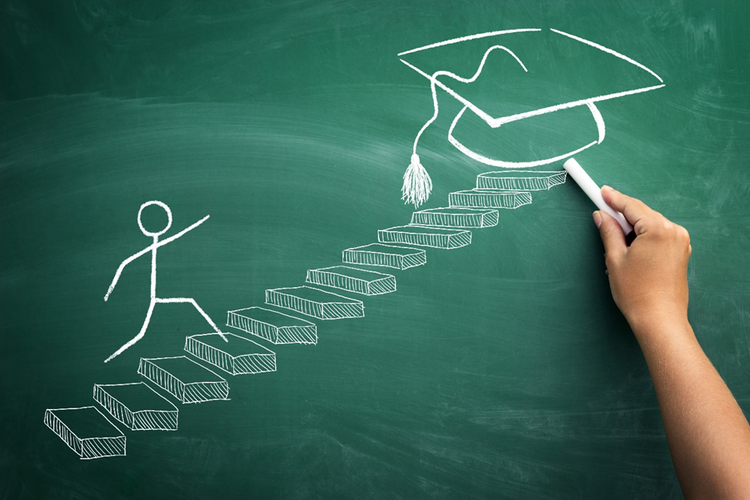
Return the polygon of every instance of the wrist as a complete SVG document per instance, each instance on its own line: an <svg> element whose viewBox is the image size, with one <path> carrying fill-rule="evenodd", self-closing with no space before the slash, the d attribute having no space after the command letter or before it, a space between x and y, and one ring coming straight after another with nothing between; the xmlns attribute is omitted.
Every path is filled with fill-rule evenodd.
<svg viewBox="0 0 750 500"><path fill-rule="evenodd" d="M645 294L639 297L633 297L620 308L627 321L633 330L650 329L650 328L672 324L682 324L687 322L687 299L683 300L679 297L673 297L666 294Z"/></svg>
<svg viewBox="0 0 750 500"><path fill-rule="evenodd" d="M687 311L673 310L654 310L647 313L625 316L635 336L642 348L658 343L689 340L696 340L687 316Z"/></svg>

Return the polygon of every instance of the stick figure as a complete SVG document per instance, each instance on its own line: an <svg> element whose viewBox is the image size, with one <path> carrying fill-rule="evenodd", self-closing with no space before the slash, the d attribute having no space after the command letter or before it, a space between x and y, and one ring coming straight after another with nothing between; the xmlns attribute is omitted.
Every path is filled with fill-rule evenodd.
<svg viewBox="0 0 750 500"><path fill-rule="evenodd" d="M158 201L148 201L140 206L137 221L140 229L144 235L153 238L153 243L147 247L124 260L119 266L104 298L106 302L115 287L125 266L139 257L151 252L151 272L150 303L146 317L139 333L132 339L122 346L104 361L106 363L113 359L140 340L144 336L152 315L156 303L191 303L212 327L226 341L228 341L213 321L198 305L193 298L157 298L156 293L156 266L157 248L177 239L206 221L210 216L208 215L180 232L159 242L159 236L168 231L172 224L172 214L170 209L165 203ZM144 208L153 205L160 206L167 214L167 224L161 231L153 232L146 230L143 225L141 218Z"/></svg>

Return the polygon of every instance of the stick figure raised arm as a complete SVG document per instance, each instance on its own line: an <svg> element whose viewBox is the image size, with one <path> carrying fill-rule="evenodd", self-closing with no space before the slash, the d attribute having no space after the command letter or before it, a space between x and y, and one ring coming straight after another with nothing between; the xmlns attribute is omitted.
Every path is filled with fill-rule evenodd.
<svg viewBox="0 0 750 500"><path fill-rule="evenodd" d="M107 301L115 287L125 266L134 260L154 250L159 247L163 246L172 241L173 241L199 226L211 216L209 214L195 223L178 233L161 241L157 241L158 236L154 236L154 243L127 258L120 264L110 285L104 297L104 301Z"/></svg>

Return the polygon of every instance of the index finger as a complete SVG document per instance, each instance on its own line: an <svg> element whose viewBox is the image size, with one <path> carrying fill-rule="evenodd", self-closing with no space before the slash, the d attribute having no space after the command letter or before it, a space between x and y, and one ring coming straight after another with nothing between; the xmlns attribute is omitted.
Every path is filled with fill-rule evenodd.
<svg viewBox="0 0 750 500"><path fill-rule="evenodd" d="M638 199L627 196L608 186L603 186L601 192L604 201L614 209L622 213L625 217L634 227L645 218L655 212L644 203Z"/></svg>

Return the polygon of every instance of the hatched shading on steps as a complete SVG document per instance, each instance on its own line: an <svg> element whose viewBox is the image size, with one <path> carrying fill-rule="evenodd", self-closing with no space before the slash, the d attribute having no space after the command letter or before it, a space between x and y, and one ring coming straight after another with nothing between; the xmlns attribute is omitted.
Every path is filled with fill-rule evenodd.
<svg viewBox="0 0 750 500"><path fill-rule="evenodd" d="M45 425L50 429L72 450L82 459L86 460L126 455L126 438L123 433L98 410L93 405L83 407L51 409L45 410L44 421Z"/></svg>
<svg viewBox="0 0 750 500"><path fill-rule="evenodd" d="M346 264L353 264L394 268L401 270L419 266L426 264L426 251L421 249L376 243L360 246L347 249L342 252L342 262Z"/></svg>
<svg viewBox="0 0 750 500"><path fill-rule="evenodd" d="M297 312L323 320L333 320L364 317L364 305L361 301L308 286L266 289L266 303L272 305Z"/></svg>
<svg viewBox="0 0 750 500"><path fill-rule="evenodd" d="M567 175L566 170L556 171L541 171L522 170L518 171L495 171L478 174L476 182L476 189L486 189L528 191L537 191L548 190L557 185L565 183Z"/></svg>
<svg viewBox="0 0 750 500"><path fill-rule="evenodd" d="M227 325L257 336L275 344L291 344L295 343L306 344L317 344L317 326L312 322L286 314L257 306L227 312Z"/></svg>
<svg viewBox="0 0 750 500"><path fill-rule="evenodd" d="M466 246L470 244L472 236L470 231L461 229L450 229L413 225L407 225L378 230L378 240L382 243L401 243L449 250Z"/></svg>
<svg viewBox="0 0 750 500"><path fill-rule="evenodd" d="M122 384L95 384L93 390L93 397L111 416L131 430L136 431L152 430L167 431L178 430L178 408L143 382Z"/></svg>
<svg viewBox="0 0 750 500"><path fill-rule="evenodd" d="M229 393L228 383L222 377L185 356L177 356L173 357L153 358L141 358L139 366L138 373L175 397L183 404L200 403L218 400L227 400Z"/></svg>
<svg viewBox="0 0 750 500"><path fill-rule="evenodd" d="M392 275L373 271L363 270L346 266L334 266L326 268L307 270L306 282L315 285L325 286L339 289L368 296L380 295L396 291L396 278Z"/></svg>
<svg viewBox="0 0 750 500"><path fill-rule="evenodd" d="M206 334L199 334L187 337L184 350L203 361L217 367L231 375L252 374L272 372L276 371L276 353L249 339L230 333L223 333L228 342L225 342L219 334L213 333Z"/></svg>
<svg viewBox="0 0 750 500"><path fill-rule="evenodd" d="M442 207L417 211L412 214L411 224L450 228L483 228L496 226L498 222L499 216L498 211L493 209L483 209L459 207Z"/></svg>
<svg viewBox="0 0 750 500"><path fill-rule="evenodd" d="M497 208L514 209L531 203L531 193L522 191L509 191L493 189L474 189L454 192L449 194L449 203L451 207L482 208Z"/></svg>

